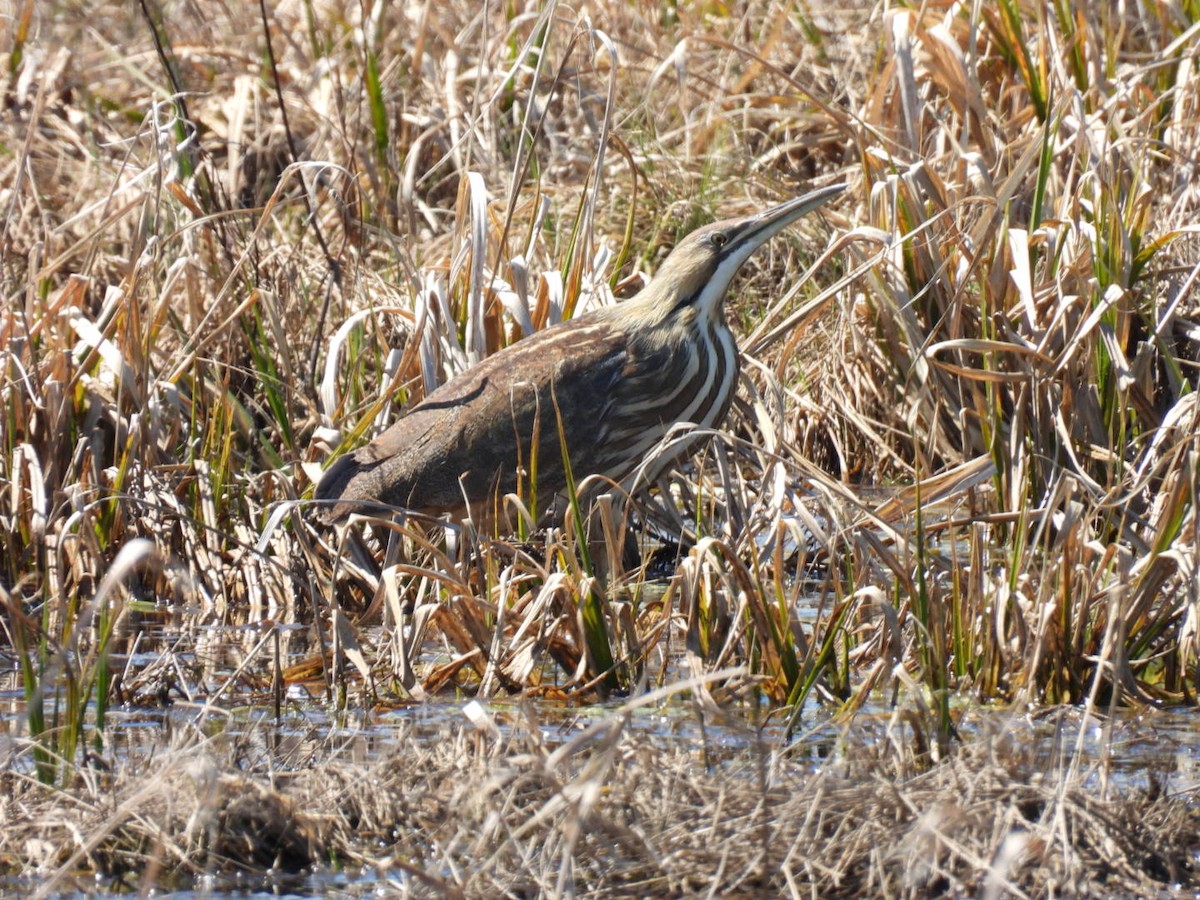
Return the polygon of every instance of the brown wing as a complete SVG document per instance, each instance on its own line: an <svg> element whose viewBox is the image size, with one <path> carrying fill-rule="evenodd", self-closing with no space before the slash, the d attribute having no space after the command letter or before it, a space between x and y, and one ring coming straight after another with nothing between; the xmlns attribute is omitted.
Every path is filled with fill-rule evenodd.
<svg viewBox="0 0 1200 900"><path fill-rule="evenodd" d="M492 356L437 389L370 444L338 460L323 476L316 490L317 499L338 501L328 518L339 519L361 505L375 502L432 513L462 511L465 499L475 503L487 500L498 489L502 494L516 489L518 468L530 471L532 435L538 431L537 463L539 496L546 499L565 487L555 408L562 419L575 476L580 479L594 471L609 423L614 389L625 364L625 336L600 316L588 316L536 334Z"/></svg>

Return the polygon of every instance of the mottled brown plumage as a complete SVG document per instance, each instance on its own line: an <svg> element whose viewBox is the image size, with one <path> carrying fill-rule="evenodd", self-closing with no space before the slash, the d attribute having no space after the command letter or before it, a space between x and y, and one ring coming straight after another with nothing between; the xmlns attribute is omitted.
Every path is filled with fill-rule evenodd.
<svg viewBox="0 0 1200 900"><path fill-rule="evenodd" d="M627 479L673 425L687 421L708 429L720 424L732 403L738 370L737 344L724 319L723 300L731 278L747 257L783 227L842 191L845 186L835 184L753 216L716 223L692 232L672 251L648 286L631 300L540 331L488 358L438 388L370 444L335 461L317 485L316 498L332 505L326 517L331 521L382 506L404 508L430 514L461 514L517 488L517 470L532 471L533 437L537 434L537 495L547 501L566 487L557 420L560 416L573 473L577 481L595 473L619 482Z"/></svg>

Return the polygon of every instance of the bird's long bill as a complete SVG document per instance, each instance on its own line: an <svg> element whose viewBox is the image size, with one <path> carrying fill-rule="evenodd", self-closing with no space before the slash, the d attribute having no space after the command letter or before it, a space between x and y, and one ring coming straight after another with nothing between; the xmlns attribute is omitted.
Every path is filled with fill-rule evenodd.
<svg viewBox="0 0 1200 900"><path fill-rule="evenodd" d="M729 255L741 255L738 250L744 249L746 256L784 228L804 215L816 209L848 188L844 182L823 187L746 218L735 226L729 248Z"/></svg>

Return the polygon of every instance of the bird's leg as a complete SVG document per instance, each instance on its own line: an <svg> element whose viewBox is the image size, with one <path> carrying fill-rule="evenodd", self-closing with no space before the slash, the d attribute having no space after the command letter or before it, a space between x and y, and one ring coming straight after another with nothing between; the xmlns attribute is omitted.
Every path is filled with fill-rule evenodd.
<svg viewBox="0 0 1200 900"><path fill-rule="evenodd" d="M578 534L571 526L572 509L571 500L563 493L558 494L538 522L539 529L564 527L583 543L591 568L591 573L607 584L642 565L636 538L629 528L629 506L627 496L610 481L605 480L598 484L594 482L583 484L575 499L582 514L582 534Z"/></svg>
<svg viewBox="0 0 1200 900"><path fill-rule="evenodd" d="M588 551L597 575L608 584L641 567L642 561L637 539L629 523L630 500L623 491L599 493L589 505L590 509L587 524Z"/></svg>

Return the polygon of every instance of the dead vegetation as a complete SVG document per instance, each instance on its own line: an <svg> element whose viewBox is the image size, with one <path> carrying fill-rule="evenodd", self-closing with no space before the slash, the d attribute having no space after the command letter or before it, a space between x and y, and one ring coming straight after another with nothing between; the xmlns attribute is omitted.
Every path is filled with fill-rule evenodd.
<svg viewBox="0 0 1200 900"><path fill-rule="evenodd" d="M233 775L220 747L176 748L244 801L171 810L159 835L135 810L160 808L186 775L166 761L149 782L107 752L104 731L109 704L278 702L286 683L312 682L332 707L453 692L592 700L647 691L692 676L703 708L772 708L791 734L816 697L847 717L884 695L922 737L918 766L883 755L829 773L779 772L786 791L745 778L723 793L717 772L698 775L690 812L667 780L686 754L621 737L568 759L520 743L464 750L463 771L503 758L507 779L479 793L492 867L475 867L446 796L411 836L382 838L419 873L456 890L756 891L911 893L988 893L990 871L1030 896L1116 891L1194 880L1182 862L1188 806L1164 798L1110 797L1066 776L1045 784L974 746L957 746L953 697L1024 704L1078 703L1094 715L1125 705L1193 705L1200 645L1196 263L1197 36L1192 6L1102 6L1011 0L983 6L813 8L811 4L521 5L278 3L262 22L256 6L16 2L10 19L0 120L0 650L24 699L6 777L21 796L4 868L34 871L39 828L60 816L66 787L100 843L67 865L56 836L45 857L66 878L90 864L115 873L151 858L160 872L206 873L226 860L269 869L253 834L297 866L329 855L374 864L363 836L389 820L306 805L324 778L378 778L396 813L406 778L444 777L468 739L415 750L429 771L357 772L340 763L269 784L265 765ZM359 522L341 534L316 526L305 505L320 469L460 368L537 328L624 295L690 227L781 199L823 179L851 181L848 195L753 261L729 307L747 360L736 416L710 449L634 500L638 535L682 537L659 588L597 557L570 520L515 536L418 523ZM309 663L280 673L290 643L312 647ZM583 758L608 761L576 786ZM584 799L605 814L579 828ZM239 819L247 807L276 811L263 822ZM965 783L979 786L979 806L962 803ZM698 840L708 814L726 830Z"/></svg>
<svg viewBox="0 0 1200 900"><path fill-rule="evenodd" d="M1097 769L1072 766L1072 754L1050 759L1002 733L972 745L925 772L893 754L825 738L822 764L780 750L768 732L736 752L653 736L616 716L549 744L533 710L501 711L503 736L490 716L472 726L400 727L386 753L355 764L332 748L354 738L316 740L318 764L301 767L255 740L228 735L206 739L187 728L149 759L126 758L115 773L84 772L69 801L10 773L0 858L19 860L43 891L68 889L78 872L103 871L113 887L146 888L167 871L178 884L206 874L269 870L273 884L298 890L297 872L363 870L362 894L385 888L402 896L689 895L863 897L1152 895L1197 884L1198 811L1157 780L1154 790L1109 793L1097 788ZM897 719L878 733L880 747L890 743L908 729Z"/></svg>

